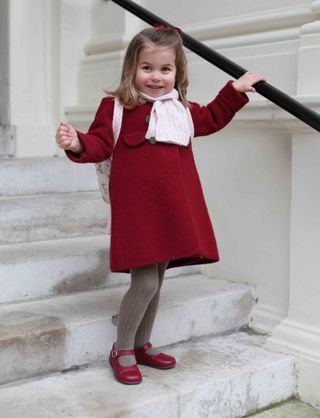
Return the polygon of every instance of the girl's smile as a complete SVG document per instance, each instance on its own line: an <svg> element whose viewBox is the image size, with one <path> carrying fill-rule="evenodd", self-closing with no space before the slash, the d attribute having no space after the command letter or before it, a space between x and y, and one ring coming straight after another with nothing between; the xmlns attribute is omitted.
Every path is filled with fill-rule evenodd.
<svg viewBox="0 0 320 418"><path fill-rule="evenodd" d="M140 91L153 97L159 97L168 93L174 88L176 77L175 52L173 48L154 46L151 44L142 49L139 55L135 80L135 87Z"/></svg>

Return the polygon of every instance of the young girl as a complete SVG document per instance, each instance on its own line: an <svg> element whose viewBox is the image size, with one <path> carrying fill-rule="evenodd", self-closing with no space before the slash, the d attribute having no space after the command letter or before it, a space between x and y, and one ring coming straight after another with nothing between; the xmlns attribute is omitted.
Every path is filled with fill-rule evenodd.
<svg viewBox="0 0 320 418"><path fill-rule="evenodd" d="M158 351L151 346L150 337L158 306L160 291L166 269L181 266L217 262L219 257L214 234L205 202L193 155L191 141L193 137L208 135L223 128L248 101L247 92L255 92L253 85L265 78L254 73L247 73L235 81L229 80L214 100L205 107L186 99L188 80L186 58L178 28L156 27L143 30L133 38L128 47L124 61L120 86L101 101L93 122L86 134L77 131L68 123L60 123L55 139L60 148L64 149L69 159L78 163L96 163L106 160L113 154L109 186L112 219L111 228L110 271L131 273L131 284L121 303L118 317L117 338L110 352L109 361L117 381L127 384L136 384L142 382L142 376L137 364L142 364L161 369L167 369L175 366L175 358ZM118 97L124 109L120 134L115 149L112 125L114 97Z"/></svg>

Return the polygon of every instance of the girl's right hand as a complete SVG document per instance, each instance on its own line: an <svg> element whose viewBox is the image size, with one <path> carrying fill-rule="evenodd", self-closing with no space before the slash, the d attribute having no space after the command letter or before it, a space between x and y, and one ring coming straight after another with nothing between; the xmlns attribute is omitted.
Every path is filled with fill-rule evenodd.
<svg viewBox="0 0 320 418"><path fill-rule="evenodd" d="M79 140L76 132L74 128L69 124L64 122L60 122L60 124L57 130L56 135L56 141L58 145L61 149L68 150L69 150L75 153L80 153L84 150Z"/></svg>
<svg viewBox="0 0 320 418"><path fill-rule="evenodd" d="M242 75L242 76L232 83L236 90L237 90L242 93L251 92L256 92L255 88L252 85L260 81L266 81L266 78L262 75L256 73L250 72L246 72L246 73Z"/></svg>

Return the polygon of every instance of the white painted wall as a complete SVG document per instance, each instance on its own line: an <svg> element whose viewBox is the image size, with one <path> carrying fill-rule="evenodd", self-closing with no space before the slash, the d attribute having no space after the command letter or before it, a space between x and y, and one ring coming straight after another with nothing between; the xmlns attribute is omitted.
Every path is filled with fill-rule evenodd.
<svg viewBox="0 0 320 418"><path fill-rule="evenodd" d="M0 157L12 155L13 151L14 142L12 138L13 134L10 124L10 113L8 104L10 95L9 84L10 69L9 64L9 0L2 0L0 3Z"/></svg>
<svg viewBox="0 0 320 418"><path fill-rule="evenodd" d="M92 0L81 0L81 2L74 0L60 0L59 15L59 28L53 36L56 42L57 48L57 57L58 67L57 76L54 82L56 90L56 110L53 123L55 129L60 121L66 121L65 110L65 105L76 105L78 101L78 93L77 76L80 60L85 57L85 45L91 37L92 25ZM55 153L60 156L64 156L64 151L55 146Z"/></svg>
<svg viewBox="0 0 320 418"><path fill-rule="evenodd" d="M59 34L60 52L60 107L60 116L64 116L64 106L77 104L78 90L76 75L79 67L79 61L85 57L85 52L84 48L91 36L92 28L92 0L81 0L81 3L77 0L60 0L60 30Z"/></svg>
<svg viewBox="0 0 320 418"><path fill-rule="evenodd" d="M14 0L10 3L10 105L11 123L14 127L16 136L15 155L19 156L54 154L54 144L47 139L52 137L52 92L50 82L51 75L54 70L52 63L50 39L51 19L51 4L49 0L36 0L32 2L19 0Z"/></svg>
<svg viewBox="0 0 320 418"><path fill-rule="evenodd" d="M289 261L291 158L291 141L289 135L271 130L250 129L246 126L240 127L235 123L209 138L202 138L194 141L194 151L207 202L217 239L220 253L220 262L202 267L204 272L213 276L253 284L257 289L260 307L282 317L286 315L288 303ZM268 321L269 330L275 324Z"/></svg>
<svg viewBox="0 0 320 418"><path fill-rule="evenodd" d="M301 0L282 0L281 3L277 0L263 1L258 1L254 2L250 0L243 0L240 2L235 2L231 0L200 1L201 3L194 3L182 0L176 0L174 3L174 7L170 7L173 3L162 4L153 0L145 0L143 3L147 9L151 10L154 13L163 16L164 19L174 24L178 21L178 24L184 23L184 24L209 21L221 19L232 18L236 16L242 16L258 14L262 14L270 10L290 8L296 6L307 5L308 2Z"/></svg>
<svg viewBox="0 0 320 418"><path fill-rule="evenodd" d="M54 135L58 121L64 116L64 105L69 104L75 104L77 95L76 74L80 58L84 55L84 45L90 36L91 30L91 0L83 0L79 2L72 0L13 0L9 1L3 0L1 7L1 46L8 44L8 50L2 49L1 53L2 63L0 68L1 84L1 94L7 82L6 95L2 94L1 111L1 117L0 154L10 154L16 157L47 156L53 156L58 152L55 144ZM3 108L7 113L7 126L3 125ZM8 18L5 17L5 5L8 10Z"/></svg>

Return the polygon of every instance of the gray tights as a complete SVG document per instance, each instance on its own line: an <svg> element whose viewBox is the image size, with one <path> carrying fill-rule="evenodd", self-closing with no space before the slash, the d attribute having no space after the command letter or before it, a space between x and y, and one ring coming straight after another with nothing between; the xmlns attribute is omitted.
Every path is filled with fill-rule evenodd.
<svg viewBox="0 0 320 418"><path fill-rule="evenodd" d="M156 314L159 301L161 287L168 262L164 262L131 269L131 284L128 290L124 296L121 303L118 318L116 348L120 350L123 349L130 349L141 346L150 340L151 333ZM119 357L119 361L122 366L128 366L135 363L135 359L133 355L126 355ZM147 352L152 355L158 354L158 351L151 347Z"/></svg>

